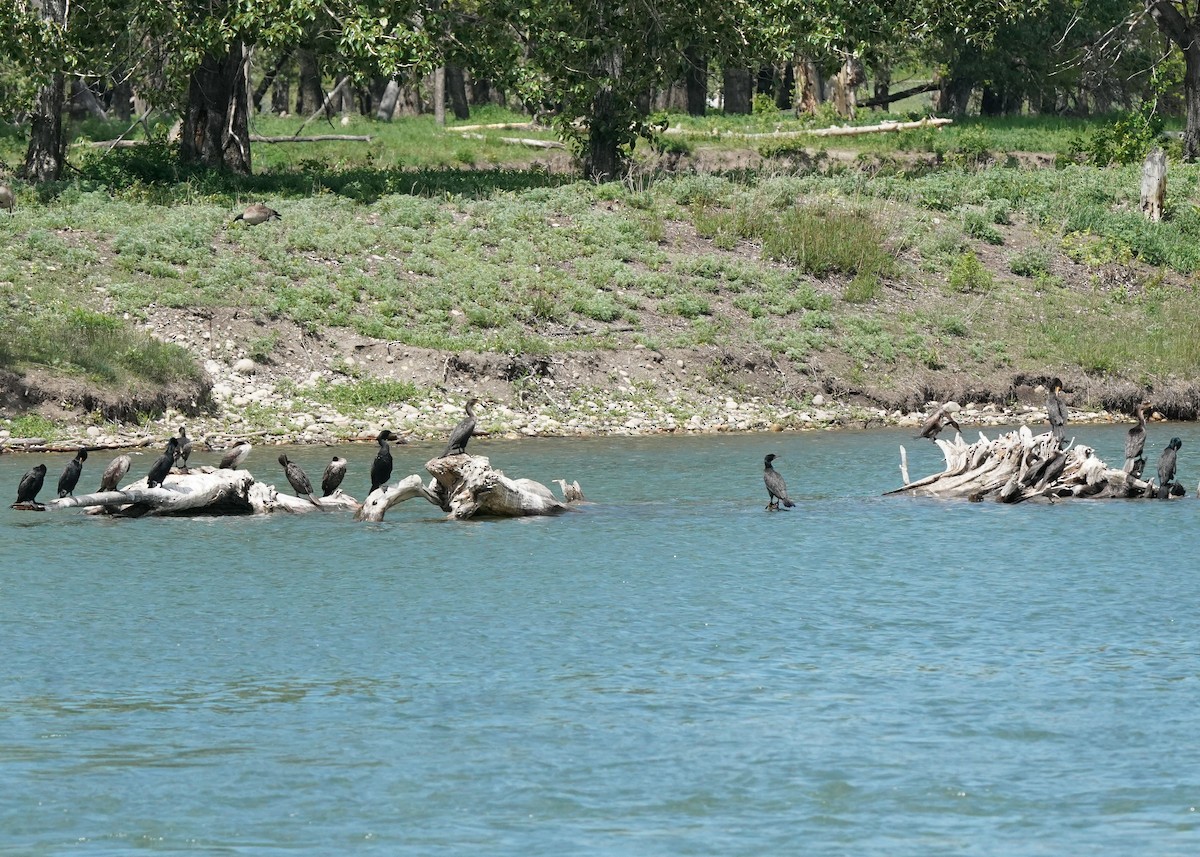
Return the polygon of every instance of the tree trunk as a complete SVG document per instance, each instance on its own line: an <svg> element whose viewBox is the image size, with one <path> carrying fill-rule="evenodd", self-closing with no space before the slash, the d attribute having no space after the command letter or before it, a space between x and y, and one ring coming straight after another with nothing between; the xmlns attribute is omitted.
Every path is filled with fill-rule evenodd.
<svg viewBox="0 0 1200 857"><path fill-rule="evenodd" d="M466 91L465 77L463 69L457 66L447 66L445 70L446 78L445 83L453 114L457 120L465 120L470 117L470 113Z"/></svg>
<svg viewBox="0 0 1200 857"><path fill-rule="evenodd" d="M286 63L291 59L290 51L285 50L280 52L272 66L264 75L255 89L251 98L251 110L257 111L261 109L261 104L268 90L272 88L278 76ZM272 109L276 105L273 97L272 102Z"/></svg>
<svg viewBox="0 0 1200 857"><path fill-rule="evenodd" d="M625 129L621 127L621 116L613 86L606 83L599 88L592 99L591 114L588 118L588 147L584 167L585 177L597 181L610 181L619 177L623 165L620 151ZM598 65L596 78L614 82L624 77L624 59L621 47L613 46L610 52Z"/></svg>
<svg viewBox="0 0 1200 857"><path fill-rule="evenodd" d="M291 72L289 70L276 76L271 89L271 112L277 115L284 115L290 113L291 101L290 89L291 81Z"/></svg>
<svg viewBox="0 0 1200 857"><path fill-rule="evenodd" d="M777 108L781 110L789 109L793 103L793 97L796 87L796 79L793 64L785 62L776 78L775 82L774 99Z"/></svg>
<svg viewBox="0 0 1200 857"><path fill-rule="evenodd" d="M823 95L821 77L815 63L800 56L794 63L796 84L795 89L795 101L793 108L796 115L806 114L814 114L817 108L823 99Z"/></svg>
<svg viewBox="0 0 1200 857"><path fill-rule="evenodd" d="M319 59L313 50L306 48L302 48L297 51L299 75L298 98L296 112L301 115L308 116L320 109L325 100Z"/></svg>
<svg viewBox="0 0 1200 857"><path fill-rule="evenodd" d="M395 112L401 93L401 88L399 82L393 79L388 82L380 101L379 107L376 113L376 121L391 121Z"/></svg>
<svg viewBox="0 0 1200 857"><path fill-rule="evenodd" d="M753 82L750 70L746 68L731 68L725 67L723 71L723 110L728 115L747 115L752 113Z"/></svg>
<svg viewBox="0 0 1200 857"><path fill-rule="evenodd" d="M684 51L685 69L684 81L686 96L686 111L689 116L704 116L707 108L708 58L697 47L693 46Z"/></svg>
<svg viewBox="0 0 1200 857"><path fill-rule="evenodd" d="M888 110L891 102L890 94L891 72L891 65L885 61L881 61L875 68L875 73L871 106L881 106L884 111Z"/></svg>
<svg viewBox="0 0 1200 857"><path fill-rule="evenodd" d="M63 74L54 74L50 81L38 88L31 117L30 139L24 164L24 177L29 181L35 183L55 181L60 177L65 161L65 139L62 127L62 112L64 97L65 80Z"/></svg>
<svg viewBox="0 0 1200 857"><path fill-rule="evenodd" d="M65 80L63 73L55 73L37 89L31 116L30 138L24 164L25 179L36 183L56 180L60 177L65 161L66 143L62 128L62 111L64 98ZM65 21L66 13L65 0L36 0L35 6L41 17L51 24L60 26Z"/></svg>
<svg viewBox="0 0 1200 857"><path fill-rule="evenodd" d="M1200 154L1200 42L1200 27L1196 27L1184 52L1185 63L1184 87L1186 110L1186 118L1182 144L1183 151L1182 155L1185 162L1194 162Z"/></svg>
<svg viewBox="0 0 1200 857"><path fill-rule="evenodd" d="M245 48L241 42L235 42L224 56L205 55L199 67L192 72L189 83L187 111L184 118L181 142L181 157L184 163L201 164L210 168L226 168L238 174L249 175L251 171L251 155L248 124L248 102L245 81Z"/></svg>
<svg viewBox="0 0 1200 857"><path fill-rule="evenodd" d="M445 105L446 71L445 66L440 66L434 70L433 79L433 108L435 124L440 127L446 124Z"/></svg>

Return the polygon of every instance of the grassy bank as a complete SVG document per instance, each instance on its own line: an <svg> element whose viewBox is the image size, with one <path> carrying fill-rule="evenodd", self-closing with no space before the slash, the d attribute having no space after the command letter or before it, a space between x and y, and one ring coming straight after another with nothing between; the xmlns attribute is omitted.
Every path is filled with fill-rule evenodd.
<svg viewBox="0 0 1200 857"><path fill-rule="evenodd" d="M8 368L66 366L77 348L44 349L46 342L77 343L71 324L97 339L89 360L71 366L102 384L129 373L148 379L199 371L169 346L138 340L138 327L167 309L198 317L231 308L255 323L204 357L280 360L280 321L298 326L302 336L351 336L452 353L476 351L523 355L708 348L760 350L824 383L878 397L931 373L978 378L981 389L1003 376L1079 373L1151 386L1200 374L1200 302L1192 281L1200 260L1200 213L1195 204L1196 167L1171 164L1167 220L1149 225L1138 211L1138 169L1082 166L1029 170L968 156L984 126L937 133L945 156L937 168L905 169L903 140L891 139L893 162L779 158L712 173L640 171L625 182L600 185L576 181L534 152L491 141L464 139L420 119L383 126L350 123L347 133L376 133L373 143L256 147L261 173L249 178L180 173L166 148L79 153L80 177L52 188L18 188L18 214L0 227L0 326L8 331L0 359ZM230 221L253 198L280 210L283 220L252 228ZM738 393L737 380L714 364L704 378L714 392ZM292 133L297 120L260 120L259 133ZM698 148L704 129L695 128L687 146Z"/></svg>

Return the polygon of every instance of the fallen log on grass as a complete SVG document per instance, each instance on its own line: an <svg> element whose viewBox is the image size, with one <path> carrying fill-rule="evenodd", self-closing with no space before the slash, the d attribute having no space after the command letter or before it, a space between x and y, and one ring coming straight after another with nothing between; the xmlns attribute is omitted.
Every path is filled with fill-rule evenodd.
<svg viewBox="0 0 1200 857"><path fill-rule="evenodd" d="M1034 436L1028 427L1022 426L1019 430L1006 433L991 441L981 433L977 442L968 445L959 433L953 441L935 440L945 457L946 469L884 494L968 499L974 501L989 499L1011 503L1037 498L1093 497L1101 498L1154 496L1152 483L1134 477L1122 469L1111 467L1095 456L1092 448L1081 444L1062 450L1050 432Z"/></svg>

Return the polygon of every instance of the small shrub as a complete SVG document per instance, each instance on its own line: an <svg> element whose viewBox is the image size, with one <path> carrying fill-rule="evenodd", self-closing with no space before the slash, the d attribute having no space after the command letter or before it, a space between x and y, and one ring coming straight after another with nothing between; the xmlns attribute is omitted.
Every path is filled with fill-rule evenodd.
<svg viewBox="0 0 1200 857"><path fill-rule="evenodd" d="M712 311L707 301L692 295L682 294L675 296L670 303L670 310L683 318L694 319L704 315L711 315Z"/></svg>
<svg viewBox="0 0 1200 857"><path fill-rule="evenodd" d="M848 303L860 304L869 302L878 297L881 290L881 284L878 275L872 272L858 274L848 283L843 293L843 299Z"/></svg>
<svg viewBox="0 0 1200 857"><path fill-rule="evenodd" d="M951 289L957 292L969 293L976 292L985 292L991 290L994 285L994 280L990 272L986 269L973 251L967 251L959 256L950 271L948 281Z"/></svg>
<svg viewBox="0 0 1200 857"><path fill-rule="evenodd" d="M1009 266L1011 272L1019 276L1035 278L1046 277L1050 274L1050 266L1051 260L1050 255L1044 248L1028 248L1017 253L1010 257Z"/></svg>
<svg viewBox="0 0 1200 857"><path fill-rule="evenodd" d="M963 216L963 228L965 233L974 238L996 245L1003 244L1004 240L1003 236L993 225L986 213L977 209L968 209Z"/></svg>

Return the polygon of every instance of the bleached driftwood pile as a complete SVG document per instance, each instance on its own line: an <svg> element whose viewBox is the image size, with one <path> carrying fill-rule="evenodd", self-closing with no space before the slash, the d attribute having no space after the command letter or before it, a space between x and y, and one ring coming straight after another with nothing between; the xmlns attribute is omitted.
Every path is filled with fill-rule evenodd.
<svg viewBox="0 0 1200 857"><path fill-rule="evenodd" d="M257 481L249 471L203 467L184 472L172 471L159 487L149 488L144 477L116 490L50 500L36 505L51 511L83 507L92 513L105 513L128 517L148 515L229 514L262 514L282 511L299 513L326 510L353 510L359 520L381 521L388 510L406 500L420 496L443 509L453 519L464 519L479 515L504 516L555 515L573 507L557 499L545 485L529 479L511 479L492 467L486 457L463 454L434 459L425 464L432 477L427 487L417 473L373 491L362 505L339 489L329 496L311 500L278 491L273 485Z"/></svg>
<svg viewBox="0 0 1200 857"><path fill-rule="evenodd" d="M1153 496L1153 484L1107 464L1095 455L1093 449L1082 444L1061 450L1050 432L1034 436L1027 426L990 440L981 432L978 441L968 445L959 434L952 441L936 440L945 457L946 469L885 493L945 498L992 499L1009 504L1035 498L1092 497L1134 497Z"/></svg>

